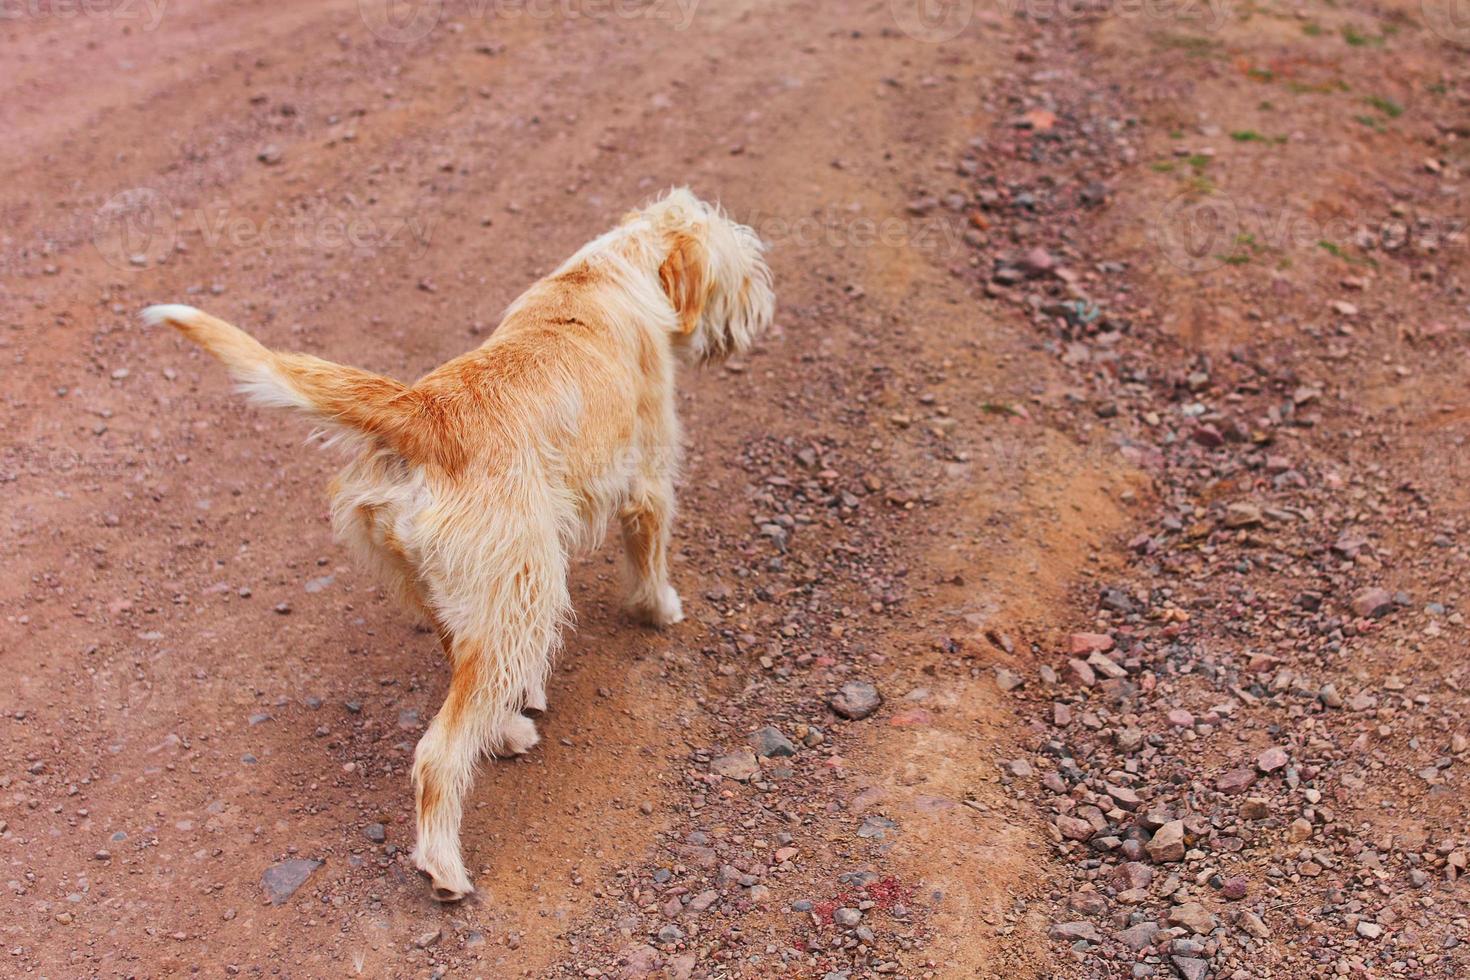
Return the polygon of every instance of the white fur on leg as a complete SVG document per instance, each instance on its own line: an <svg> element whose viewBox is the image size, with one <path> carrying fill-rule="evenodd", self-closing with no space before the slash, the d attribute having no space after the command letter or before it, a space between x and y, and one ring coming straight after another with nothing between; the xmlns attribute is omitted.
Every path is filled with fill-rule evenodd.
<svg viewBox="0 0 1470 980"><path fill-rule="evenodd" d="M657 627L668 626L682 621L684 617L681 600L674 588L668 583L644 585L640 584L629 597L627 605L631 615L639 621Z"/></svg>
<svg viewBox="0 0 1470 980"><path fill-rule="evenodd" d="M519 755L525 753L539 743L539 734L533 720L522 714L515 714L506 723L501 733L502 744L498 755Z"/></svg>
<svg viewBox="0 0 1470 980"><path fill-rule="evenodd" d="M547 709L547 702L544 681L529 685L525 695L525 701L522 710L529 713L537 715L544 714Z"/></svg>
<svg viewBox="0 0 1470 980"><path fill-rule="evenodd" d="M414 865L431 878L431 894L436 900L447 903L459 901L476 891L460 858L457 839L441 835L426 842L421 840L413 852Z"/></svg>

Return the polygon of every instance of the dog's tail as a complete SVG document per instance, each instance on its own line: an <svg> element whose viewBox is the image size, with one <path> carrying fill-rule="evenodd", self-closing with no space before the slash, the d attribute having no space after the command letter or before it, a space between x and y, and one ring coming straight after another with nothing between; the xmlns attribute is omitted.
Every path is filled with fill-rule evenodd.
<svg viewBox="0 0 1470 980"><path fill-rule="evenodd" d="M221 360L242 391L259 404L298 410L315 421L339 428L344 434L383 442L411 461L448 461L439 458L452 449L446 440L435 437L440 426L432 424L435 414L424 398L400 382L363 370L344 366L308 355L273 351L233 325L187 305L150 305L141 315L149 326L168 324Z"/></svg>

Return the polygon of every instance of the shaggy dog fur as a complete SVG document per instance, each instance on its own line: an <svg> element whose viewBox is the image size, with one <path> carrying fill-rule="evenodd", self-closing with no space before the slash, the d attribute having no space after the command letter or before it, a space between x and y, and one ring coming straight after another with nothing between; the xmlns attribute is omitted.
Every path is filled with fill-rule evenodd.
<svg viewBox="0 0 1470 980"><path fill-rule="evenodd" d="M153 306L143 313L148 324L170 324L221 360L246 394L261 404L294 409L333 429L357 454L331 484L333 529L403 601L426 617L438 634L453 671L446 699L416 748L413 772L417 811L416 865L430 876L436 898L453 902L474 890L459 850L462 804L481 753L525 753L539 738L527 712L545 709L545 679L571 609L567 581L570 556L597 544L615 514L627 556L627 607L636 618L659 627L682 619L680 599L668 580L667 559L680 435L673 402L676 361L702 362L745 351L772 319L774 299L762 244L754 232L681 188L629 215L515 300L486 344L441 366L412 385L305 355L271 351L240 329L188 306Z"/></svg>

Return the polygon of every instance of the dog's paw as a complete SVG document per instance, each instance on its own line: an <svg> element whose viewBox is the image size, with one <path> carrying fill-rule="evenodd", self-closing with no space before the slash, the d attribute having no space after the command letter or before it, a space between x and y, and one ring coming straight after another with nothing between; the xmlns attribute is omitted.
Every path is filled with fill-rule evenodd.
<svg viewBox="0 0 1470 980"><path fill-rule="evenodd" d="M533 719L517 713L506 725L501 734L502 746L501 755L518 755L526 753L539 742L539 734Z"/></svg>
<svg viewBox="0 0 1470 980"><path fill-rule="evenodd" d="M657 592L654 598L635 601L629 607L630 614L639 621L651 626L660 627L671 625L682 621L684 617L680 598L672 586L665 584Z"/></svg>
<svg viewBox="0 0 1470 980"><path fill-rule="evenodd" d="M439 902L448 903L460 901L475 891L473 884L462 864L451 864L447 861L436 861L426 858L422 847L414 851L414 864L422 872L430 878L432 897Z"/></svg>

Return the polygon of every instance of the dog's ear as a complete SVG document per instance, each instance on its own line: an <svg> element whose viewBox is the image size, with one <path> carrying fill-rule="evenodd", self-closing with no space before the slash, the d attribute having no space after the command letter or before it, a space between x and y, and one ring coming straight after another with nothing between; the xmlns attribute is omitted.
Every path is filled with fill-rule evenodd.
<svg viewBox="0 0 1470 980"><path fill-rule="evenodd" d="M668 255L659 268L660 282L678 317L678 330L685 335L693 334L703 313L707 292L707 258L703 244L696 238L682 230L670 234L671 245Z"/></svg>

